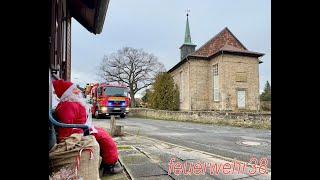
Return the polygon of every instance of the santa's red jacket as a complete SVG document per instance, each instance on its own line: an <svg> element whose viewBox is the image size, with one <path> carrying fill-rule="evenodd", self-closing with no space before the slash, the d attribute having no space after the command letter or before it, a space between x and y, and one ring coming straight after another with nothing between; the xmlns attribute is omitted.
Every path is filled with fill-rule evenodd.
<svg viewBox="0 0 320 180"><path fill-rule="evenodd" d="M57 117L58 120L63 123L74 124L85 124L86 122L86 110L80 103L76 102L60 102L56 108L55 113ZM116 163L118 159L118 153L116 144L106 131L101 128L99 128L95 127L95 129L99 132L91 134L95 136L95 137L100 146L100 154L102 158L102 162L105 164L111 165ZM58 136L58 142L62 141L65 138L69 136L74 133L83 133L83 129L73 128L59 128L58 130L57 128Z"/></svg>

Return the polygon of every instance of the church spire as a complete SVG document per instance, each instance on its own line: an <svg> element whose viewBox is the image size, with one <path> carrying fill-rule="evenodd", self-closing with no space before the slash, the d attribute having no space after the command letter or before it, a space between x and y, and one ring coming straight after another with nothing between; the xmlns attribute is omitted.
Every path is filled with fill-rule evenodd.
<svg viewBox="0 0 320 180"><path fill-rule="evenodd" d="M185 37L184 44L192 44L190 32L189 23L188 16L190 15L187 13L186 28L185 33Z"/></svg>
<svg viewBox="0 0 320 180"><path fill-rule="evenodd" d="M184 42L180 48L180 50L181 60L182 60L188 55L194 52L195 50L196 45L192 43L191 39L189 23L188 17L189 15L189 10L187 10L187 16L186 14L187 18L186 23L185 35Z"/></svg>

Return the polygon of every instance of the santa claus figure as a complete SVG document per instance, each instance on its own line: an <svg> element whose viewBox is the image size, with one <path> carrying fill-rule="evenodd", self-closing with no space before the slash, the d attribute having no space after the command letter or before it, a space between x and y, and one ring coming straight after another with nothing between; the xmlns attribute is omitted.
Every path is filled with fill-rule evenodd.
<svg viewBox="0 0 320 180"><path fill-rule="evenodd" d="M89 113L90 111L90 106L86 104L85 100L82 95L81 90L76 87L76 85L70 82L61 80L57 80L53 82L55 92L60 101L55 110L55 114L58 120L63 123L74 124L87 124L90 128L90 134L95 136L96 139L100 146L100 154L102 158L102 165L104 169L104 173L113 174L118 173L122 171L122 169L117 162L118 160L118 154L117 147L115 143L108 133L102 128L94 127L91 123L91 117ZM83 129L73 128L60 128L57 129L58 135L58 142L62 141L67 137L74 133L83 133Z"/></svg>

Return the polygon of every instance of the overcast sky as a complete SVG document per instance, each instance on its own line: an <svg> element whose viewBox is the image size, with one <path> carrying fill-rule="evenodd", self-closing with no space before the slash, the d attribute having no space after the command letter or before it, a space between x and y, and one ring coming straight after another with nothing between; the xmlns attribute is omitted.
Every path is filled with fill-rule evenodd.
<svg viewBox="0 0 320 180"><path fill-rule="evenodd" d="M261 59L264 63L260 64L260 89L263 89L267 79L271 84L271 4L269 0L133 0L110 0L102 33L97 35L92 34L83 27L74 19L72 21L72 61L71 80L76 83L83 85L88 82L97 82L96 70L101 61L103 56L115 52L125 46L144 49L147 53L153 53L166 66L164 67L168 70L180 61L180 54L179 47L183 44L186 19L186 9L190 9L189 18L190 29L192 41L197 45L196 49L200 47L225 27L228 27L233 34L251 51L266 53Z"/></svg>

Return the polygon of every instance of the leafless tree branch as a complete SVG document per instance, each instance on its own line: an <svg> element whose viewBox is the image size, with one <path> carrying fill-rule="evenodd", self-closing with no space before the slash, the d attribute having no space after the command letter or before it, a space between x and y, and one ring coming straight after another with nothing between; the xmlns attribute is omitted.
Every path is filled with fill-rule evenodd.
<svg viewBox="0 0 320 180"><path fill-rule="evenodd" d="M155 75L160 72L164 72L165 70L164 65L158 61L158 58L151 54L145 52L141 49L137 49L129 47L124 47L116 52L109 55L103 57L102 61L98 69L97 75L103 79L109 82L120 82L125 83L128 85L133 104L134 106L134 95L141 90L151 85L154 81Z"/></svg>

